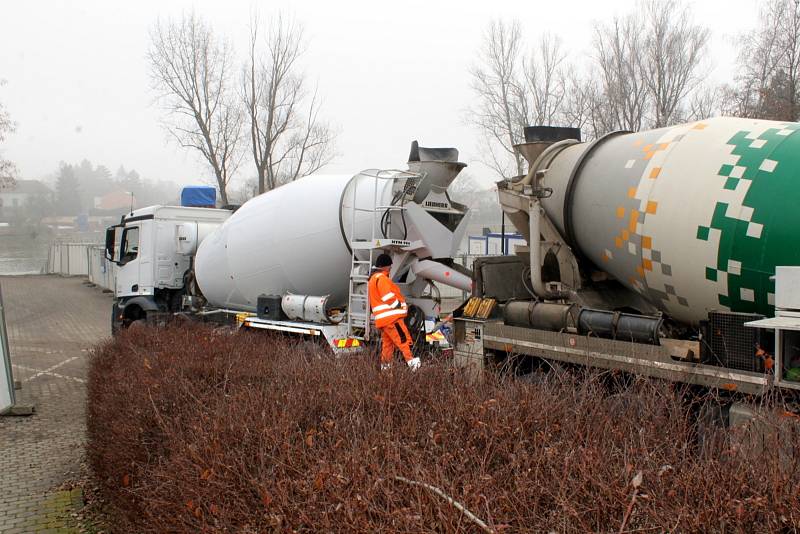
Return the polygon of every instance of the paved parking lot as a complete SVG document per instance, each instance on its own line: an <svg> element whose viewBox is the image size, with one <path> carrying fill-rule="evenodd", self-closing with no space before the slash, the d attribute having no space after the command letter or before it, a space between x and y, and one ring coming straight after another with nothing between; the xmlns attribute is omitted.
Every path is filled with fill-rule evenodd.
<svg viewBox="0 0 800 534"><path fill-rule="evenodd" d="M64 486L67 481L81 477L85 435L85 386L87 357L92 346L110 335L109 320L111 297L96 288L88 287L82 277L36 276L0 277L9 332L14 378L22 383L22 389L16 392L18 403L35 404L36 414L29 417L0 417L0 532L72 532L70 515L80 507L80 492Z"/></svg>

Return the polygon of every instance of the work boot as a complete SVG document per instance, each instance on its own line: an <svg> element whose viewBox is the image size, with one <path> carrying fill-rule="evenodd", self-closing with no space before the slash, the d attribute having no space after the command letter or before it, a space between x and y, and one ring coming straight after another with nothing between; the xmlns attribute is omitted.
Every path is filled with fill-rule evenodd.
<svg viewBox="0 0 800 534"><path fill-rule="evenodd" d="M392 364L390 363L381 363L380 366L381 371L386 371L391 369L392 368Z"/></svg>
<svg viewBox="0 0 800 534"><path fill-rule="evenodd" d="M413 358L407 362L408 367L413 371L417 370L421 365L421 361L419 357L415 357Z"/></svg>

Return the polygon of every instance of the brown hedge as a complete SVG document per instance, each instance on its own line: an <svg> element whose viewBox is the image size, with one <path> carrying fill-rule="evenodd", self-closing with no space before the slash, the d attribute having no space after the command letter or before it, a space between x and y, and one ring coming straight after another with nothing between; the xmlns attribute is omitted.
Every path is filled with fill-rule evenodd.
<svg viewBox="0 0 800 534"><path fill-rule="evenodd" d="M784 423L781 430L744 436L717 432L700 449L684 397L667 384L641 381L611 391L603 375L593 374L578 378L562 374L535 384L491 377L478 386L444 363L431 364L414 374L399 365L392 373L379 372L371 355L335 359L319 346L298 340L191 325L178 328L128 331L98 349L92 361L89 379L88 454L100 491L108 504L118 532L478 532L480 527L434 491L405 480L430 484L471 511L495 532L671 531L676 532L766 532L796 528L800 519L797 428Z"/></svg>

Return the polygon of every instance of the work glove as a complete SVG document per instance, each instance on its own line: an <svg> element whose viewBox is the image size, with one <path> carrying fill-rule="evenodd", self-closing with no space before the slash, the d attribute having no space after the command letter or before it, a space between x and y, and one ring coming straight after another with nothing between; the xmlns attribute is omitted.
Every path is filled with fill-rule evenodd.
<svg viewBox="0 0 800 534"><path fill-rule="evenodd" d="M421 361L419 357L415 357L413 358L407 362L407 364L412 371L414 371L418 369L421 365Z"/></svg>

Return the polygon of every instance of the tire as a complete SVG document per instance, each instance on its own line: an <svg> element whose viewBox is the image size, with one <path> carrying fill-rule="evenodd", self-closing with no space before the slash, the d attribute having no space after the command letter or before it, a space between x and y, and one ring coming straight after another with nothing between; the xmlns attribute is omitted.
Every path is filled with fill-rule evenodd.
<svg viewBox="0 0 800 534"><path fill-rule="evenodd" d="M137 319L133 321L129 324L127 328L131 330L139 330L147 328L148 324L147 325L147 320L144 316L143 318Z"/></svg>
<svg viewBox="0 0 800 534"><path fill-rule="evenodd" d="M117 303L112 304L111 319L111 333L112 337L116 336L119 332L122 327L122 322L117 318L119 314L119 307Z"/></svg>

